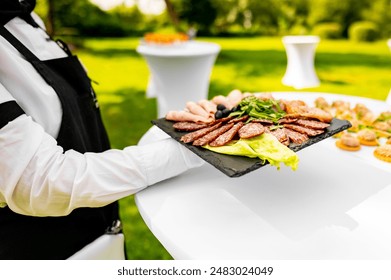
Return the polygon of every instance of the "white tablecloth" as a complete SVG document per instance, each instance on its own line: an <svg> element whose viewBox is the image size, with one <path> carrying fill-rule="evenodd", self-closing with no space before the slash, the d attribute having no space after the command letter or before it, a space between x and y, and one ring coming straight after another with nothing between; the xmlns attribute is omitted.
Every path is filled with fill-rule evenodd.
<svg viewBox="0 0 391 280"><path fill-rule="evenodd" d="M105 234L101 236L71 256L68 260L125 260L125 252L124 235L121 233L117 234Z"/></svg>
<svg viewBox="0 0 391 280"><path fill-rule="evenodd" d="M364 149L355 153L342 151L335 147L335 139L328 139L297 152L300 158L299 168L296 172L284 167L279 170L269 165L238 178L230 178L207 163L202 167L150 187L136 195L136 202L140 212L146 223L174 259L391 259L391 241L391 164L377 160L372 154L373 148ZM328 94L308 93L272 93L276 97L310 101L321 95L328 100L349 100L353 106L357 102L364 103L375 112L391 109L387 103L370 99Z"/></svg>

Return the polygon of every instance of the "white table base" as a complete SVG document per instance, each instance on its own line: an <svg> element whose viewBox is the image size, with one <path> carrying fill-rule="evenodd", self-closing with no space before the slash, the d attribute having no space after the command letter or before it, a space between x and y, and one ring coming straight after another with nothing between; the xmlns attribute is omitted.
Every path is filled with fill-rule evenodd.
<svg viewBox="0 0 391 280"><path fill-rule="evenodd" d="M144 56L148 64L151 74L148 84L147 93L147 97L157 97L158 101L158 117L164 117L169 110L181 110L185 108L186 102L191 101L197 102L199 100L208 98L210 75L220 47L216 44L201 42L190 42L185 45L180 47L164 48L159 48L151 46L141 46L136 50Z"/></svg>
<svg viewBox="0 0 391 280"><path fill-rule="evenodd" d="M315 54L315 50L317 45L319 41L319 38L315 36L283 36L283 42L286 49L287 59L287 67L282 82L285 85L294 87L295 89L299 89L315 87L319 86L320 82L316 73L314 65Z"/></svg>

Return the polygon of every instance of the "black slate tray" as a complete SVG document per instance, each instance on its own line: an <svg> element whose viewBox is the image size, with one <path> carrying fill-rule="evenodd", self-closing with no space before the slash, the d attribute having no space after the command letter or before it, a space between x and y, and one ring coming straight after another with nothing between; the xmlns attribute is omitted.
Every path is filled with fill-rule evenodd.
<svg viewBox="0 0 391 280"><path fill-rule="evenodd" d="M172 126L174 122L165 120L165 118L160 118L151 122L164 131L173 138L206 161L225 174L230 177L239 177L264 166L269 163L264 163L259 159L242 156L235 156L216 153L206 149L181 142L179 138L188 132L177 132ZM300 145L292 144L288 148L296 152L307 147L336 134L351 127L351 122L334 118L329 126L324 133L311 138L306 142Z"/></svg>

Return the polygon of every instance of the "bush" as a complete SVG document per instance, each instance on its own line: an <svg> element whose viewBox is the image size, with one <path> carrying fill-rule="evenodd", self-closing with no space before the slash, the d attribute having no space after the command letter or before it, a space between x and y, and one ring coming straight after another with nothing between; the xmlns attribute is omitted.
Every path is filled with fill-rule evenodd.
<svg viewBox="0 0 391 280"><path fill-rule="evenodd" d="M342 37L342 28L340 24L333 22L329 22L327 23L322 23L315 25L312 31L313 34L325 39L338 39Z"/></svg>
<svg viewBox="0 0 391 280"><path fill-rule="evenodd" d="M380 33L378 27L373 22L365 21L359 21L361 22L356 22L351 25L348 30L349 39L353 40L354 41L361 41L370 42L374 41L378 39Z"/></svg>
<svg viewBox="0 0 391 280"><path fill-rule="evenodd" d="M297 24L293 26L289 29L289 35L306 35L308 34L308 30L306 26L299 24Z"/></svg>

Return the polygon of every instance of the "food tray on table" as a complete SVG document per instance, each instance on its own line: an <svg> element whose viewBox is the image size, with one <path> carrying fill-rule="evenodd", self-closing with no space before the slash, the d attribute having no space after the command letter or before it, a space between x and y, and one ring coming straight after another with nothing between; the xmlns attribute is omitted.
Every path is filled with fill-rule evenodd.
<svg viewBox="0 0 391 280"><path fill-rule="evenodd" d="M159 118L161 119L152 120L152 123L164 131L170 136L199 156L204 160L225 174L230 177L239 177L264 166L269 163L265 163L260 159L241 156L226 155L210 151L204 148L184 143L179 139L187 132L182 132L176 131L173 127L174 122L166 120L165 118ZM318 135L310 138L308 141L300 145L291 143L288 147L295 152L296 152L336 134L351 127L351 122L334 118L331 122L329 127L326 128L324 133Z"/></svg>

